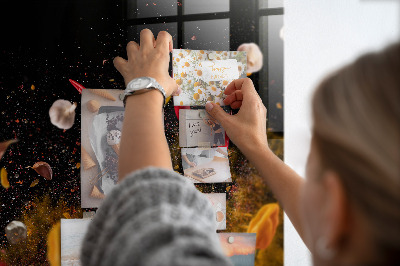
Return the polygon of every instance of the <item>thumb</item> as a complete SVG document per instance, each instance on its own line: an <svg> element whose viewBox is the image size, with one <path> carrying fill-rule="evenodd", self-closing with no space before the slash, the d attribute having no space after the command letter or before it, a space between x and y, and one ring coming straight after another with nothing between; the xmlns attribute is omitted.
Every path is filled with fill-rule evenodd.
<svg viewBox="0 0 400 266"><path fill-rule="evenodd" d="M231 119L231 116L222 109L218 104L211 102L207 102L205 106L206 111L214 118L226 129L226 124L229 119Z"/></svg>
<svg viewBox="0 0 400 266"><path fill-rule="evenodd" d="M115 68L122 74L123 74L123 67L127 64L127 60L124 59L118 56L114 58L113 63Z"/></svg>

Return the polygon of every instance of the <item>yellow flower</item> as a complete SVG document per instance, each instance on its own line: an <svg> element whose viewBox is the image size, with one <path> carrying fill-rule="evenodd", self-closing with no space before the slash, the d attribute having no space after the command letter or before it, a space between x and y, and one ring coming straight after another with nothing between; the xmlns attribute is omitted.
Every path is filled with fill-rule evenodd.
<svg viewBox="0 0 400 266"><path fill-rule="evenodd" d="M197 93L194 93L193 97L196 101L197 100L200 98L200 95Z"/></svg>
<svg viewBox="0 0 400 266"><path fill-rule="evenodd" d="M183 106L183 101L180 101L180 105Z"/></svg>
<svg viewBox="0 0 400 266"><path fill-rule="evenodd" d="M178 58L176 58L176 61L179 62L181 60Z"/></svg>
<svg viewBox="0 0 400 266"><path fill-rule="evenodd" d="M279 223L279 211L280 209L278 203L271 203L265 205L259 210L254 218L250 222L247 232L250 233L257 233L256 246L257 249L266 249L270 244L276 232L277 227Z"/></svg>
<svg viewBox="0 0 400 266"><path fill-rule="evenodd" d="M186 61L184 65L187 67L189 67L191 65L187 62Z"/></svg>
<svg viewBox="0 0 400 266"><path fill-rule="evenodd" d="M202 93L201 89L198 89L198 93L201 94L202 94Z"/></svg>
<svg viewBox="0 0 400 266"><path fill-rule="evenodd" d="M204 50L200 50L200 53L203 54L204 54Z"/></svg>
<svg viewBox="0 0 400 266"><path fill-rule="evenodd" d="M197 73L198 76L201 76L202 75L202 71L200 70L198 70Z"/></svg>
<svg viewBox="0 0 400 266"><path fill-rule="evenodd" d="M211 90L216 91L217 89L214 85L213 87L212 85Z"/></svg>
<svg viewBox="0 0 400 266"><path fill-rule="evenodd" d="M226 80L224 80L223 83L223 85L228 85L228 81Z"/></svg>
<svg viewBox="0 0 400 266"><path fill-rule="evenodd" d="M195 88L196 86L200 86L200 82L195 82L194 84Z"/></svg>
<svg viewBox="0 0 400 266"><path fill-rule="evenodd" d="M176 80L176 83L179 85L183 84L182 83L182 81L183 80L180 79Z"/></svg>

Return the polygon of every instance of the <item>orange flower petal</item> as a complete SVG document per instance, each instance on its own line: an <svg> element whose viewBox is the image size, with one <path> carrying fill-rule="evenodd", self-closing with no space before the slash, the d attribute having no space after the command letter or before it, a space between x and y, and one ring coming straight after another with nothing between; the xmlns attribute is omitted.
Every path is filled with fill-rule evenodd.
<svg viewBox="0 0 400 266"><path fill-rule="evenodd" d="M278 203L265 204L259 211L258 211L256 215L251 221L248 228L247 233L257 233L256 246L257 249L265 249L271 244L272 240L275 235L277 227L279 223L279 211L280 209Z"/></svg>
<svg viewBox="0 0 400 266"><path fill-rule="evenodd" d="M61 263L61 235L60 228L61 230L60 222L57 222L55 225L54 224L48 234L47 241L47 250L48 262L49 260L51 266L60 265Z"/></svg>

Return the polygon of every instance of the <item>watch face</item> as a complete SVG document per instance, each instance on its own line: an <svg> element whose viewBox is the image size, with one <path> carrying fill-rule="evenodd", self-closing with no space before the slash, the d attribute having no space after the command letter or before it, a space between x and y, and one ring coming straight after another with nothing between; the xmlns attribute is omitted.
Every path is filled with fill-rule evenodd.
<svg viewBox="0 0 400 266"><path fill-rule="evenodd" d="M148 86L151 82L149 78L143 77L145 78L139 78L135 80L135 81L131 83L131 88L134 89L142 89L148 87Z"/></svg>

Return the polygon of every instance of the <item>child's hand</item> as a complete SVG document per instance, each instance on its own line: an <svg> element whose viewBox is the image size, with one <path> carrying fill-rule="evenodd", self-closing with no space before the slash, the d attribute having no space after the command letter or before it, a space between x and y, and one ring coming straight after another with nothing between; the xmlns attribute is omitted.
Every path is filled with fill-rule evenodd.
<svg viewBox="0 0 400 266"><path fill-rule="evenodd" d="M133 41L130 41L127 46L127 52L128 60L118 57L114 58L114 65L124 78L125 84L126 85L133 79L146 76L154 78L164 89L167 97L173 94L177 91L178 87L176 83L168 73L169 61L169 52L171 52L173 48L171 35L165 31L158 32L157 40L155 40L152 32L148 29L143 29L140 34L140 45Z"/></svg>

